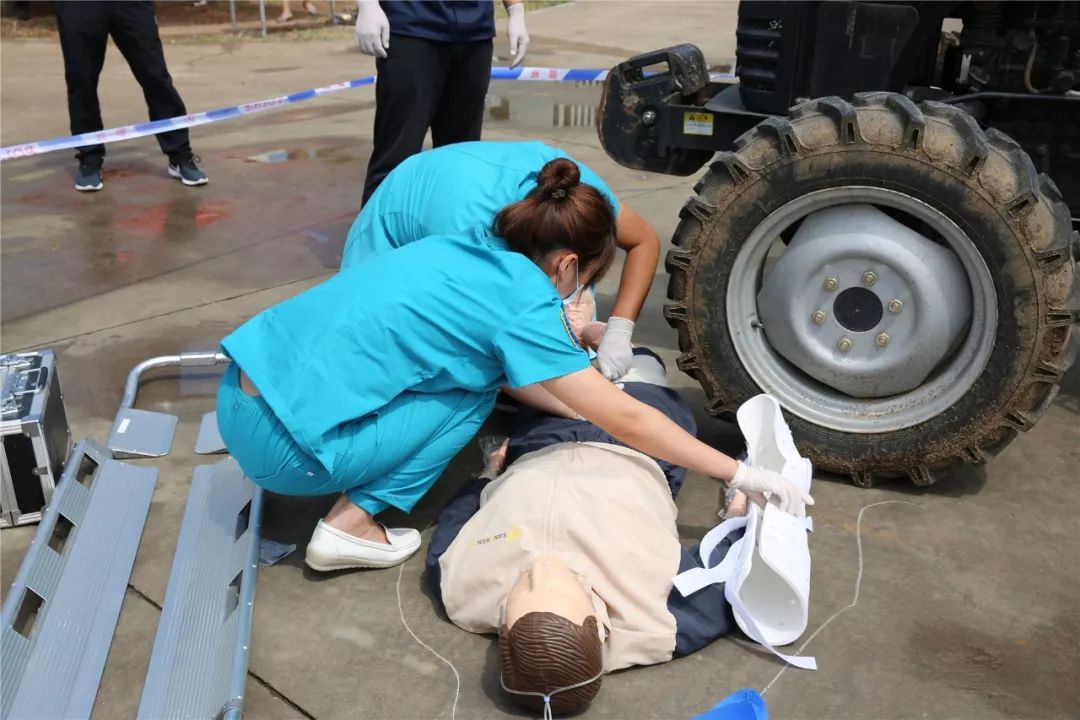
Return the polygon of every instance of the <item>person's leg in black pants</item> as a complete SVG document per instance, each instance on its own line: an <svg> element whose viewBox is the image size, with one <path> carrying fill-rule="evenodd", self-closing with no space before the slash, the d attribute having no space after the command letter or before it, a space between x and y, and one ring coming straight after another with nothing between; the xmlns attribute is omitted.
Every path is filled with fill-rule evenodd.
<svg viewBox="0 0 1080 720"><path fill-rule="evenodd" d="M481 41L454 45L453 60L442 93L431 123L432 140L435 147L461 142L475 141L481 138L486 96L490 80L492 57L492 41Z"/></svg>
<svg viewBox="0 0 1080 720"><path fill-rule="evenodd" d="M154 3L150 1L140 1L108 2L109 9L109 31L142 88L151 120L156 120L185 115L186 109L167 69L156 21ZM156 136L162 150L170 159L173 165L192 156L187 128L160 133Z"/></svg>
<svg viewBox="0 0 1080 720"><path fill-rule="evenodd" d="M103 127L97 92L98 79L103 66L108 36L109 3L101 1L69 1L55 3L59 34L64 63L71 134L101 131ZM79 148L76 156L81 164L100 169L105 153L105 146L98 144Z"/></svg>
<svg viewBox="0 0 1080 720"><path fill-rule="evenodd" d="M362 201L365 203L381 182L400 162L421 150L426 133L431 123L435 110L444 94L443 90L451 63L452 44L392 34L387 58L377 60L376 105L373 148L369 162Z"/></svg>

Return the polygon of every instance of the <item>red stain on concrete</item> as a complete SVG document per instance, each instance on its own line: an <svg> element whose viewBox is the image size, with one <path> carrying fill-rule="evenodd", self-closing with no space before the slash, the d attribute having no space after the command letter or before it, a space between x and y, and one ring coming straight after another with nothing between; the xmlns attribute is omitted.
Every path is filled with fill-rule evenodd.
<svg viewBox="0 0 1080 720"><path fill-rule="evenodd" d="M144 171L134 168L127 167L115 168L104 167L102 173L104 180L112 180L146 174Z"/></svg>
<svg viewBox="0 0 1080 720"><path fill-rule="evenodd" d="M22 194L16 198L16 203L37 204L41 204L48 199L50 193L45 190L35 192Z"/></svg>
<svg viewBox="0 0 1080 720"><path fill-rule="evenodd" d="M207 203L201 203L197 206L194 219L197 227L202 228L212 224L228 216L228 203L222 202L211 202Z"/></svg>
<svg viewBox="0 0 1080 720"><path fill-rule="evenodd" d="M177 234L181 235L196 229L201 229L213 224L229 215L229 204L225 202L199 202L192 204L175 200L170 200L151 205L141 206L130 205L119 208L113 221L113 227L115 231L153 237L167 236L174 239Z"/></svg>
<svg viewBox="0 0 1080 720"><path fill-rule="evenodd" d="M159 236L163 234L168 217L171 203L166 202L148 206L124 206L118 209L113 221L114 231L152 236Z"/></svg>

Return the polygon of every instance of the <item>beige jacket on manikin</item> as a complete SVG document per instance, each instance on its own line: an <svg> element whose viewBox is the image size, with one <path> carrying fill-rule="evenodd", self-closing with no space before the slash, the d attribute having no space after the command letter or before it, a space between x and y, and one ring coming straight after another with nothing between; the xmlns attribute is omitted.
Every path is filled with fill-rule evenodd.
<svg viewBox="0 0 1080 720"><path fill-rule="evenodd" d="M635 665L653 664L670 660L675 647L676 621L666 606L672 578L678 571L681 550L676 528L676 507L662 471L653 460L635 451L614 445L593 443L561 443L524 456L482 491L479 511L469 519L440 560L442 597L449 617L459 628L478 633L497 633L509 589L537 555L557 556L592 590L594 603L607 637L604 647L604 670L608 672Z"/></svg>

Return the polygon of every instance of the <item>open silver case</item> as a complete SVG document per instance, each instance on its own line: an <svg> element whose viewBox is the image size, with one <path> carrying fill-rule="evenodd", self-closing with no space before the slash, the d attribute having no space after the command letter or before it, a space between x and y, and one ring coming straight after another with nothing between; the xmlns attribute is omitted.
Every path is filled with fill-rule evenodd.
<svg viewBox="0 0 1080 720"><path fill-rule="evenodd" d="M71 446L71 438L54 351L44 350L35 352L17 353L0 356L0 477L0 527L10 527L40 521L43 507L50 501Z"/></svg>

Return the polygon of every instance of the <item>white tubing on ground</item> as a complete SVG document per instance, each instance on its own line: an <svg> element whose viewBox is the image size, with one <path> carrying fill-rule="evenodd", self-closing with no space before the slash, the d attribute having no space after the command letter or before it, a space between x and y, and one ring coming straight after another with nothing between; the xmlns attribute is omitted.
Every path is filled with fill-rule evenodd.
<svg viewBox="0 0 1080 720"><path fill-rule="evenodd" d="M842 614L856 606L859 600L864 566L864 557L861 538L861 526L864 513L871 508L891 504L901 504L908 505L922 509L921 505L912 502L896 500L888 500L870 504L862 507L857 515L856 534L857 560L857 570L853 598L850 604L838 610L826 620L809 636L795 652L796 656L800 655L813 639ZM790 665L785 664L761 691L762 696L775 684Z"/></svg>
<svg viewBox="0 0 1080 720"><path fill-rule="evenodd" d="M406 563L401 563L396 585L397 604L401 621L407 631L416 642L449 667L453 673L456 685L454 698L451 710L451 720L456 720L456 709L460 698L461 686L460 674L454 664L440 654L417 636L406 621L403 609L401 591L401 584L404 570Z"/></svg>

